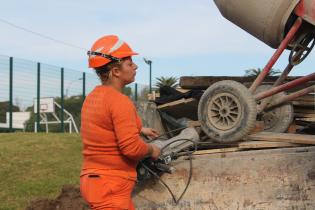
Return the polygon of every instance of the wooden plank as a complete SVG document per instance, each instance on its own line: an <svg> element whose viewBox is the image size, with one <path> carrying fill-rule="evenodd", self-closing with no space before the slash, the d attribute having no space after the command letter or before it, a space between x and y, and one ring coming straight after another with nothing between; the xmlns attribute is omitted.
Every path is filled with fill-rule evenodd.
<svg viewBox="0 0 315 210"><path fill-rule="evenodd" d="M190 91L190 89L176 88L176 90L182 93L186 93L186 92Z"/></svg>
<svg viewBox="0 0 315 210"><path fill-rule="evenodd" d="M315 122L315 118L296 118L296 120L298 120L310 122Z"/></svg>
<svg viewBox="0 0 315 210"><path fill-rule="evenodd" d="M231 152L240 151L240 148L238 147L233 147L229 148L223 148L217 149L201 150L197 151L192 154L194 155L201 155L208 154L223 153Z"/></svg>
<svg viewBox="0 0 315 210"><path fill-rule="evenodd" d="M197 121L198 119L197 113L198 109L198 100L191 98L186 99L184 98L179 100L168 103L161 105L160 104L157 108L162 111L177 119L185 117L190 119L194 121Z"/></svg>
<svg viewBox="0 0 315 210"><path fill-rule="evenodd" d="M299 146L299 144L295 144L286 142L278 142L256 141L246 141L244 142L240 142L238 145L240 149L250 149L267 148L275 148L288 147L292 147Z"/></svg>
<svg viewBox="0 0 315 210"><path fill-rule="evenodd" d="M152 93L147 94L148 100L154 100L152 101L156 100L156 98L160 97L160 93L155 92L157 91L152 91Z"/></svg>
<svg viewBox="0 0 315 210"><path fill-rule="evenodd" d="M237 81L243 84L245 83L249 84L253 82L256 78L256 76L252 76L248 77L248 76L243 77L237 76L182 76L184 77L180 77L180 81L179 84L181 88L188 89L205 89L216 82L224 80L232 80ZM262 82L267 83L271 83L275 82L278 77L276 76L272 76L270 77L266 77L264 81ZM298 78L300 77L288 77L286 81L290 81Z"/></svg>
<svg viewBox="0 0 315 210"><path fill-rule="evenodd" d="M312 124L307 121L304 121L302 117L301 119L296 118L295 121L296 125L300 127L303 126L301 127L306 127ZM314 129L315 131L315 128Z"/></svg>
<svg viewBox="0 0 315 210"><path fill-rule="evenodd" d="M295 106L308 107L315 107L315 102L305 101L293 101L293 105Z"/></svg>
<svg viewBox="0 0 315 210"><path fill-rule="evenodd" d="M294 115L299 118L315 118L315 113L313 114L299 113L295 113Z"/></svg>
<svg viewBox="0 0 315 210"><path fill-rule="evenodd" d="M294 113L300 113L311 114L315 114L315 107L313 108L307 108L295 107L294 109Z"/></svg>
<svg viewBox="0 0 315 210"><path fill-rule="evenodd" d="M303 101L314 102L315 104L315 95L313 94L307 94L309 95L302 96L295 99L293 100L296 101Z"/></svg>
<svg viewBox="0 0 315 210"><path fill-rule="evenodd" d="M309 135L297 134L281 133L265 132L262 132L254 134L248 136L247 139L247 140L260 141L266 141L281 142L285 142L303 144L307 144L314 145L315 143L315 135Z"/></svg>
<svg viewBox="0 0 315 210"><path fill-rule="evenodd" d="M182 99L174 101L164 104L160 105L156 108L161 109L168 107L175 106L180 104L184 104L194 101L196 101L196 99L192 98L187 99L183 98Z"/></svg>
<svg viewBox="0 0 315 210"><path fill-rule="evenodd" d="M160 93L155 91L152 91L152 93L147 94L148 98L148 100L157 100L155 99L160 97ZM188 89L176 88L176 90L182 93L185 93L191 90Z"/></svg>

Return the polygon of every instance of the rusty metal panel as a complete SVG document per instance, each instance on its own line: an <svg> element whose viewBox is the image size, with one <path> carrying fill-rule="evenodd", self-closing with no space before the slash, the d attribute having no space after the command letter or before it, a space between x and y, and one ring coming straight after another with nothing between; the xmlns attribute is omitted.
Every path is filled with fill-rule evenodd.
<svg viewBox="0 0 315 210"><path fill-rule="evenodd" d="M295 12L297 15L301 17L308 22L315 26L315 1L313 0L301 0L297 7L296 6Z"/></svg>
<svg viewBox="0 0 315 210"><path fill-rule="evenodd" d="M301 147L297 148L274 149L226 153L194 156L193 165L193 174L191 182L183 198L178 205L174 205L171 197L165 187L156 180L150 180L137 186L133 196L134 202L138 210L185 209L199 210L203 209L220 210L233 210L237 209L242 210L268 210L273 209L282 210L303 209L307 210L315 209L315 147ZM166 182L174 192L175 196L179 196L185 187L189 171L189 161L185 160L179 160L173 163L177 170L174 174L166 174L161 177Z"/></svg>
<svg viewBox="0 0 315 210"><path fill-rule="evenodd" d="M277 48L283 39L285 34L285 27L288 20L296 5L298 4L299 0L232 0L214 0L215 3L223 16L227 19L262 41L273 48Z"/></svg>

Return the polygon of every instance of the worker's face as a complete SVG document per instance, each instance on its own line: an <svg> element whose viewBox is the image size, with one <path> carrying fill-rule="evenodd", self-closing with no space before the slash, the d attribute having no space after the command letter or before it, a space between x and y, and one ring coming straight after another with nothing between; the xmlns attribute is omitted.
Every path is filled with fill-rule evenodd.
<svg viewBox="0 0 315 210"><path fill-rule="evenodd" d="M138 67L132 60L131 56L130 58L127 59L121 62L123 63L121 65L119 77L123 84L126 85L135 81L136 71Z"/></svg>

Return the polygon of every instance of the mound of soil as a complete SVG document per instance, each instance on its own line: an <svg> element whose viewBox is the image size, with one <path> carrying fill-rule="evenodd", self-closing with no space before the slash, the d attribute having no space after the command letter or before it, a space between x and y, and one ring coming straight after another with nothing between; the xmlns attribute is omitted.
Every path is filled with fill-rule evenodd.
<svg viewBox="0 0 315 210"><path fill-rule="evenodd" d="M86 203L82 198L80 194L80 191L78 187L70 185L64 185L62 189L61 194L54 200L46 199L42 199L34 201L32 201L30 205L25 209L27 210L90 210L90 209Z"/></svg>

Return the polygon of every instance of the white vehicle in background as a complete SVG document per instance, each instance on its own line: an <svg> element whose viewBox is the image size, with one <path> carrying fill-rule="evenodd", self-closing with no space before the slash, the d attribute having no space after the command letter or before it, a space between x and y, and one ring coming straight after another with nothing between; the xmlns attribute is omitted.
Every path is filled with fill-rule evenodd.
<svg viewBox="0 0 315 210"><path fill-rule="evenodd" d="M31 113L29 112L12 112L12 128L15 130L25 130L25 123L30 119ZM6 112L6 122L4 123L0 123L0 129L9 129L10 127L10 123L9 119L10 117L10 113L8 112Z"/></svg>

